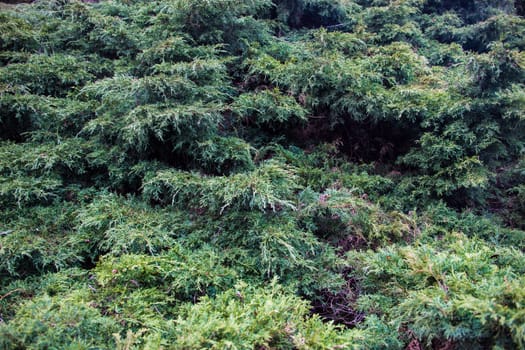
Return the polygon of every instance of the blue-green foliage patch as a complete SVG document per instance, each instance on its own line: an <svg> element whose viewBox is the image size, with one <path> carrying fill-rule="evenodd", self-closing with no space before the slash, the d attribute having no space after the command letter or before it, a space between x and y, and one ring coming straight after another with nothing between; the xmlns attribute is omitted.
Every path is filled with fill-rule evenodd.
<svg viewBox="0 0 525 350"><path fill-rule="evenodd" d="M519 1L219 0L123 1L45 0L0 8L0 28L0 349L521 349L525 347L524 286L525 211L524 124L525 97L524 8Z"/></svg>

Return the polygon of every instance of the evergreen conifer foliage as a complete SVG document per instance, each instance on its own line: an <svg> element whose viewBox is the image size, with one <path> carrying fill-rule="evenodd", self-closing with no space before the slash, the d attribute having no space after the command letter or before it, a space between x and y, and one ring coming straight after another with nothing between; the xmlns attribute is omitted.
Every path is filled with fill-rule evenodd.
<svg viewBox="0 0 525 350"><path fill-rule="evenodd" d="M523 7L517 1L383 0L198 0L121 1L42 0L28 4L0 7L0 349L14 349L512 349L525 347L524 289L525 203L524 140L525 72Z"/></svg>

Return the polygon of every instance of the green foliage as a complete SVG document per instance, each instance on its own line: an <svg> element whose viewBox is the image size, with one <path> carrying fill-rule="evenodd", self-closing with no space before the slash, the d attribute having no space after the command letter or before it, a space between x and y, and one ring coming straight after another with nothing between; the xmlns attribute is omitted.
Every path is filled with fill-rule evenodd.
<svg viewBox="0 0 525 350"><path fill-rule="evenodd" d="M0 49L3 51L11 50L16 51L21 51L25 49L29 49L37 45L36 36L30 23L26 20L17 16L13 13L1 13L0 16L1 21L0 30L2 32L2 36L0 40Z"/></svg>
<svg viewBox="0 0 525 350"><path fill-rule="evenodd" d="M397 0L224 0L114 1L45 0L0 10L0 331L0 348L12 349L324 349L523 348L525 201L524 141L525 74L523 6L517 1Z"/></svg>
<svg viewBox="0 0 525 350"><path fill-rule="evenodd" d="M72 222L74 206L70 205L49 207L37 207L30 211L19 211L18 216L13 215L13 210L3 217L0 223L0 231L4 234L0 235L0 274L23 275L29 274L35 270L55 270L78 264L83 261L83 256L86 250L84 242L76 240L72 233L73 227Z"/></svg>
<svg viewBox="0 0 525 350"><path fill-rule="evenodd" d="M71 136L72 137L76 136L83 126L85 122L94 116L94 104L89 102L85 102L64 98L54 98L36 95L26 94L9 87L6 90L0 91L0 103L2 107L2 111L0 115L0 121L2 125L0 136L3 139L18 141L30 138L29 133L36 138L40 139L55 140L61 137Z"/></svg>
<svg viewBox="0 0 525 350"><path fill-rule="evenodd" d="M306 120L306 110L295 101L295 99L289 96L283 96L277 88L273 90L267 90L259 92L240 95L236 100L232 108L235 113L239 115L239 118L244 119L245 123L254 124L259 127L268 127L274 129L279 129L283 127L296 125Z"/></svg>
<svg viewBox="0 0 525 350"><path fill-rule="evenodd" d="M267 28L264 24L253 18L267 11L271 4L270 0L245 0L241 1L225 0L212 0L204 2L200 2L184 0L177 0L168 4L163 10L163 14L173 16L171 20L175 23L178 28L183 27L191 37L199 43L213 44L222 43L229 45L228 47L231 51L242 49L242 42L249 40L265 40Z"/></svg>
<svg viewBox="0 0 525 350"><path fill-rule="evenodd" d="M208 209L214 212L222 213L227 209L239 210L246 209L272 210L277 211L283 208L295 208L293 197L294 191L298 189L293 168L274 161L267 161L250 172L235 174L228 176L206 177L193 173L169 170L159 172L144 184L144 195L148 198L165 203L180 206Z"/></svg>
<svg viewBox="0 0 525 350"><path fill-rule="evenodd" d="M341 0L336 1L316 0L279 0L274 2L276 7L277 17L284 25L288 25L295 28L300 27L336 26L339 28L346 28L349 15L349 8L353 2Z"/></svg>
<svg viewBox="0 0 525 350"><path fill-rule="evenodd" d="M175 244L176 230L183 227L182 217L172 213L153 210L143 203L133 200L125 200L113 195L106 194L95 198L93 202L80 209L77 213L76 219L78 223L76 240L89 242L92 258L107 253L115 256L133 253L137 254L142 253L154 254Z"/></svg>
<svg viewBox="0 0 525 350"><path fill-rule="evenodd" d="M306 191L301 194L304 199L301 215L307 218L313 218L313 222L319 234L333 238L346 239L350 237L358 242L364 242L369 245L383 244L402 239L411 240L419 234L419 229L414 218L397 211L387 212L369 202L364 196L360 197L345 189L328 189L323 193L318 194Z"/></svg>
<svg viewBox="0 0 525 350"><path fill-rule="evenodd" d="M80 291L74 291L69 294L52 297L45 295L24 304L17 313L16 318L7 325L0 326L1 341L4 348L19 349L26 348L39 349L54 348L85 349L93 347L109 348L113 341L110 335L119 330L118 324L113 320L103 316L85 300L88 292Z"/></svg>
<svg viewBox="0 0 525 350"><path fill-rule="evenodd" d="M226 258L210 247L203 247L196 251L186 249L179 245L175 245L168 251L156 256L136 255L125 255L118 257L109 257L101 261L95 270L98 284L116 295L120 293L133 292L139 287L164 288L164 292L180 300L190 301L208 293L213 295L219 291L231 287L236 277L236 271L223 265ZM122 301L115 300L116 304Z"/></svg>
<svg viewBox="0 0 525 350"><path fill-rule="evenodd" d="M484 343L506 347L522 347L524 339L521 305L523 286L523 254L511 248L496 248L478 240L470 240L460 233L452 233L442 238L438 248L427 244L422 244L412 247L398 247L394 246L374 252L353 254L351 259L358 262L358 266L367 272L362 284L370 294L364 294L358 301L361 308L392 317L399 326L404 325L420 339L428 344L437 339L447 339L461 347L481 348ZM509 264L506 258L513 256L514 263Z"/></svg>
<svg viewBox="0 0 525 350"><path fill-rule="evenodd" d="M256 151L250 144L243 140L235 137L225 137L217 136L198 144L197 149L195 150L197 161L201 168L207 170L208 172L222 174L235 172L239 172L243 170L253 170L254 166L253 156Z"/></svg>
<svg viewBox="0 0 525 350"><path fill-rule="evenodd" d="M70 138L58 141L15 144L10 142L0 143L0 154L3 158L0 162L0 201L8 207L11 203L20 206L44 200L48 202L64 194L68 190L61 188L68 176L77 176L81 177L96 166L93 157L93 145L78 138Z"/></svg>
<svg viewBox="0 0 525 350"><path fill-rule="evenodd" d="M44 95L63 96L69 89L78 85L82 85L100 75L107 74L107 68L100 62L93 62L96 64L90 64L89 57L80 58L70 55L57 54L53 55L32 55L26 63L13 63L0 68L0 83L16 85L20 89L29 93Z"/></svg>
<svg viewBox="0 0 525 350"><path fill-rule="evenodd" d="M205 298L195 305L187 305L181 308L179 317L170 331L177 340L173 347L175 349L206 348L215 349L250 349L258 347L273 347L281 349L328 349L340 347L344 348L353 347L353 339L359 336L359 332L350 332L346 334L329 324L322 324L318 318L311 318L305 321L305 316L308 312L308 307L305 302L296 297L285 294L283 290L276 285L275 281L266 288L255 288L245 283L238 284L232 289L218 296L214 299Z"/></svg>
<svg viewBox="0 0 525 350"><path fill-rule="evenodd" d="M387 86L392 86L409 83L414 80L416 76L428 73L427 69L425 69L426 61L423 57L416 55L412 50L410 46L404 43L393 43L389 45L380 47L376 52L371 52L372 56L371 60L368 62L370 70L377 70L387 82Z"/></svg>
<svg viewBox="0 0 525 350"><path fill-rule="evenodd" d="M44 293L50 296L65 293L73 289L81 288L89 274L89 271L79 268L71 268L58 272L52 272L44 274L40 276L33 276L22 279L11 279L6 276L2 278L2 283L0 286L2 298L0 301L0 313L4 322L12 318L16 313L23 303L31 299L36 295Z"/></svg>
<svg viewBox="0 0 525 350"><path fill-rule="evenodd" d="M524 250L524 231L502 227L497 217L481 217L470 212L466 212L460 214L448 208L441 203L430 208L426 211L424 221L433 223L430 225L426 224L426 234L432 237L438 237L449 232L461 232L470 237L476 237L492 243L498 246L506 246L513 247L522 251Z"/></svg>

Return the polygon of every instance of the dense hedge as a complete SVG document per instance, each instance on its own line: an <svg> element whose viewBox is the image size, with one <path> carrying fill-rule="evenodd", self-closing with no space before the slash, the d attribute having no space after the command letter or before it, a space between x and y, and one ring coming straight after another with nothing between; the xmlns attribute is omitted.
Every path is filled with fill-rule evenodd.
<svg viewBox="0 0 525 350"><path fill-rule="evenodd" d="M168 0L164 1L112 0L105 1L41 0L0 11L0 349L508 349L525 348L525 231L525 124L525 21L520 1L384 0Z"/></svg>

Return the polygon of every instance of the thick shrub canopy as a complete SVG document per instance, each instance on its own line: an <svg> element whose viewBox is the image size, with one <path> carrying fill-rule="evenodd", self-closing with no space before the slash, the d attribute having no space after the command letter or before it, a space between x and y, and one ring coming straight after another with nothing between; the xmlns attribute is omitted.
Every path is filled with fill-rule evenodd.
<svg viewBox="0 0 525 350"><path fill-rule="evenodd" d="M20 5L0 4L0 349L525 349L525 122L525 24L523 4L516 0L486 1L423 0L153 0L40 0Z"/></svg>

